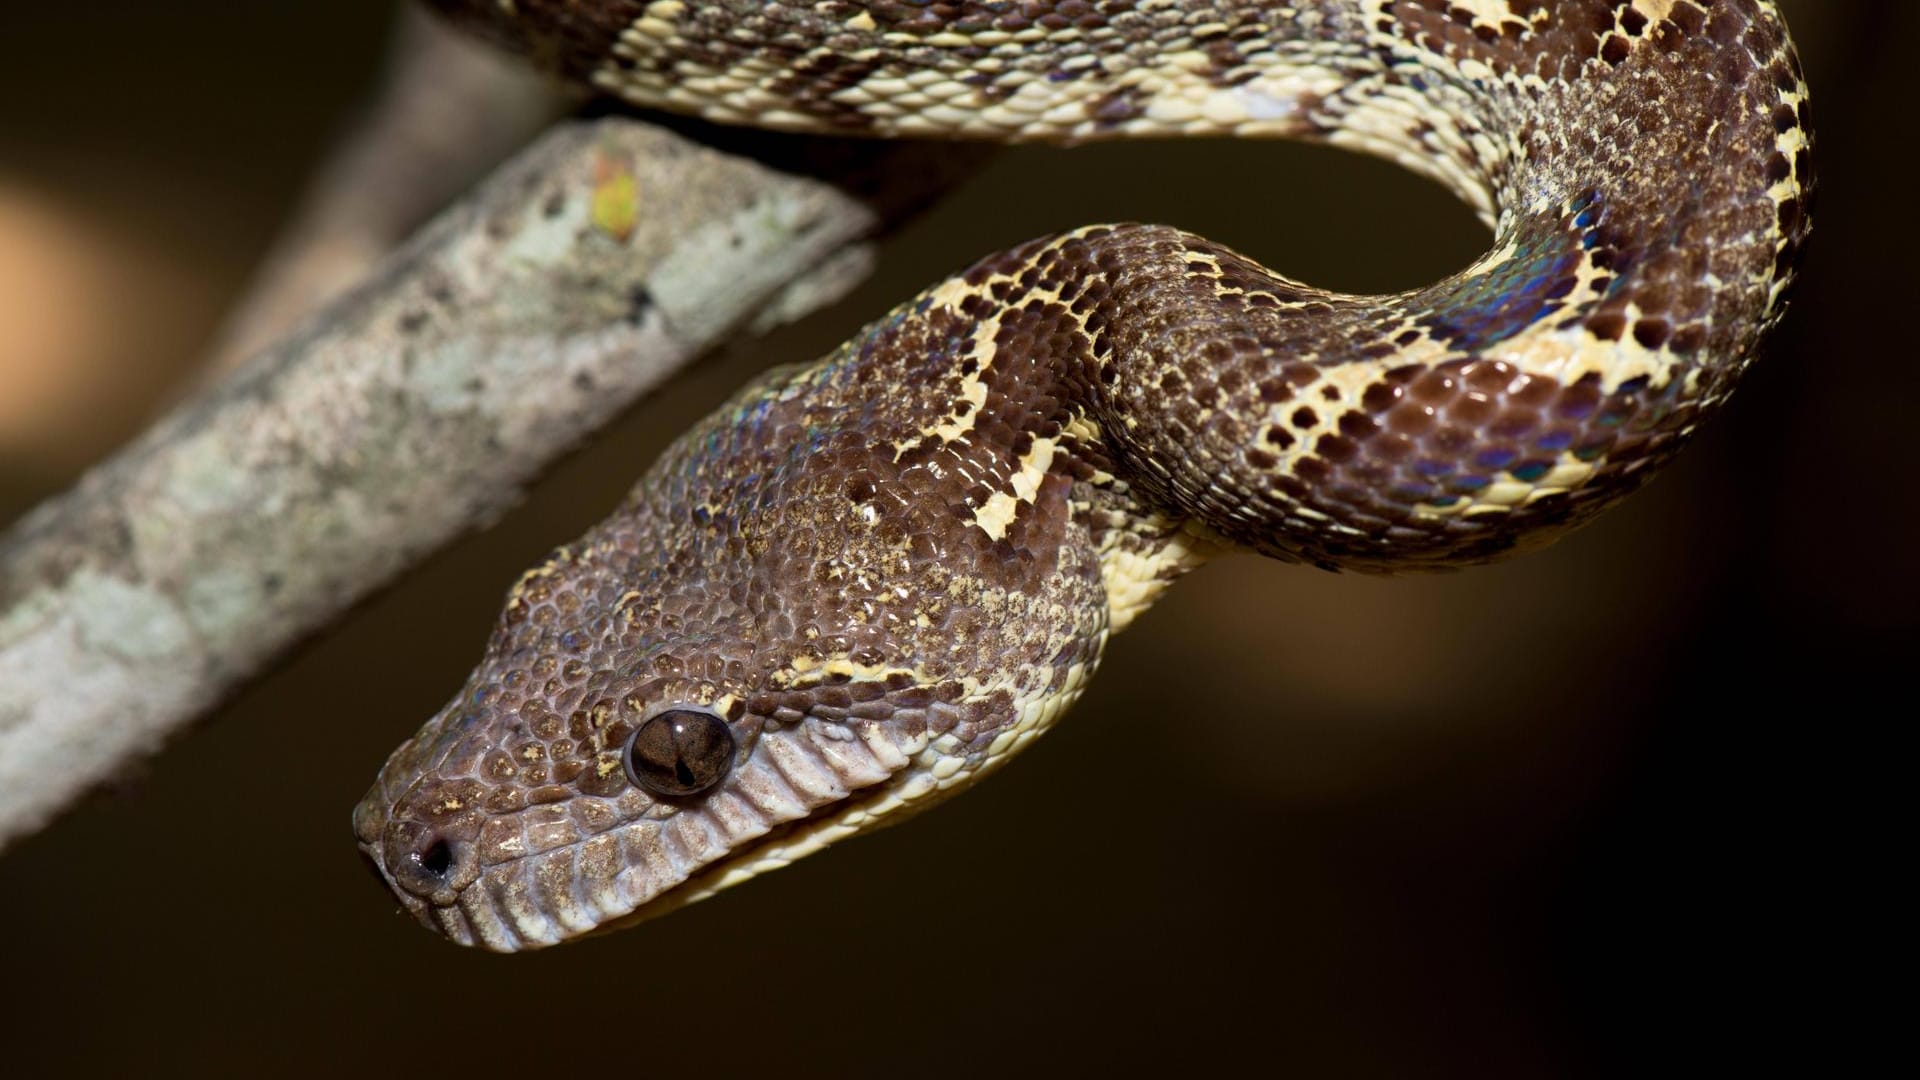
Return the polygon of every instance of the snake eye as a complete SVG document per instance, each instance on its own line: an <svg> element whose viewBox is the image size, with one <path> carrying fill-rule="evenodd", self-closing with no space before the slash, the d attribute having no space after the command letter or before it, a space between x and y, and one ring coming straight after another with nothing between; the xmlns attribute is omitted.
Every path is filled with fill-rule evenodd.
<svg viewBox="0 0 1920 1080"><path fill-rule="evenodd" d="M731 766L736 746L725 721L711 711L694 707L677 707L655 715L643 723L628 740L622 757L625 770L632 783L653 794L669 798L685 798L706 790L723 778Z"/></svg>

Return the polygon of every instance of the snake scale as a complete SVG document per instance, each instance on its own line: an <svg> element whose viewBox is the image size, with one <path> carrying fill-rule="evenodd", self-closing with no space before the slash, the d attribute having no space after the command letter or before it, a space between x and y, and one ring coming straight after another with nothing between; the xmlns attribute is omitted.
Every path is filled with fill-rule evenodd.
<svg viewBox="0 0 1920 1080"><path fill-rule="evenodd" d="M1217 552L1238 548L1330 569L1394 572L1477 563L1548 542L1637 487L1719 406L1783 308L1808 231L1811 178L1804 78L1779 11L1760 0L441 0L446 13L570 76L632 102L734 123L843 134L1059 141L1187 134L1307 138L1387 157L1449 186L1492 226L1492 251L1436 285L1392 296L1345 296L1291 281L1224 247L1168 227L1107 224L1044 238L989 257L904 303L819 363L776 369L679 438L610 517L517 582L480 664L458 695L390 758L353 816L358 842L408 910L453 941L507 951L540 947L667 911L954 793L995 769L1054 722L1084 687L1107 641L1173 580Z"/></svg>

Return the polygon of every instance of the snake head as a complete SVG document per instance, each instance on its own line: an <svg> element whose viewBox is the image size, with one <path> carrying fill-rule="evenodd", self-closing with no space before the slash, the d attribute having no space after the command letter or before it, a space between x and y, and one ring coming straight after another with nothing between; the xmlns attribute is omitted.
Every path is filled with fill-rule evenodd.
<svg viewBox="0 0 1920 1080"><path fill-rule="evenodd" d="M517 586L488 656L458 695L391 757L353 815L360 847L412 915L457 942L506 951L539 947L665 912L823 846L931 793L977 757L956 734L991 711L983 704L941 700L902 671L863 670L843 659L771 680L754 677L750 635L634 630L640 646L622 649L620 629L601 639L590 627L630 627L655 620L631 615L639 598L597 591L575 558L561 557Z"/></svg>
<svg viewBox="0 0 1920 1080"><path fill-rule="evenodd" d="M1077 592L1101 588L1091 561L1035 565L1052 589L1019 578L991 584L909 532L867 527L858 500L786 500L783 488L818 490L817 470L840 467L833 455L795 455L791 471L755 469L718 459L702 430L682 442L707 458L671 453L625 508L516 584L482 660L459 693L391 756L352 817L361 849L409 912L453 941L503 951L535 948L648 918L702 898L961 788L1018 748L1063 710L1092 666L1105 621ZM698 476L732 476L725 491L699 490Z"/></svg>
<svg viewBox="0 0 1920 1080"><path fill-rule="evenodd" d="M705 706L676 701L666 708L648 704L687 695L668 686L681 680L651 680L612 701L578 710L566 720L538 709L530 723L464 696L439 713L419 738L397 751L353 816L362 849L411 914L455 941L502 951L534 948L661 914L811 852L934 791L933 770L912 768L917 758L935 759L926 722L901 716L898 708L861 709L885 700L884 684L836 680L811 696L818 702L846 702L830 716L810 715L774 703L760 713L735 694L722 694ZM927 715L947 710L942 703L928 701Z"/></svg>
<svg viewBox="0 0 1920 1080"><path fill-rule="evenodd" d="M888 779L906 758L835 744L831 754L809 750L846 730L843 726L804 721L769 732L765 717L746 717L737 697L718 710L682 705L648 715L636 710L591 731L592 722L562 726L546 739L509 721L493 730L525 734L503 740L488 730L500 718L463 701L449 706L428 727L437 731L398 752L354 814L360 845L406 908L426 925L459 942L506 951L542 946L618 924L646 905L648 915L663 912L695 896L666 898L716 862L727 862L785 825ZM766 767L773 756L790 764L785 774ZM685 784L650 789L660 778Z"/></svg>

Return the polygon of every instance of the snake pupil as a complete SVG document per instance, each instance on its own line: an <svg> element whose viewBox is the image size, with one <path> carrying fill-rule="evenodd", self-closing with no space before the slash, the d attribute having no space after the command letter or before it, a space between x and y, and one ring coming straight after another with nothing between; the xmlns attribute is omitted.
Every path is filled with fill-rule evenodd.
<svg viewBox="0 0 1920 1080"><path fill-rule="evenodd" d="M651 794L668 798L685 798L709 789L725 775L731 765L736 747L725 721L709 710L682 706L662 712L645 721L630 738L623 756L628 779Z"/></svg>

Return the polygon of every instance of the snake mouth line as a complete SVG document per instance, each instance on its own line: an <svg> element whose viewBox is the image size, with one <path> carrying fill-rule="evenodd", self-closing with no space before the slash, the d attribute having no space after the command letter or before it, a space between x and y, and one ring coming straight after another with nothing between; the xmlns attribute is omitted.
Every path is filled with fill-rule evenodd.
<svg viewBox="0 0 1920 1080"><path fill-rule="evenodd" d="M806 818L783 823L729 853L727 857L705 866L622 915L616 915L581 937L624 929L690 905L766 871L783 867L798 859L865 830L848 822L850 818L875 818L874 808L902 783L898 778L860 789L839 800L822 805Z"/></svg>

